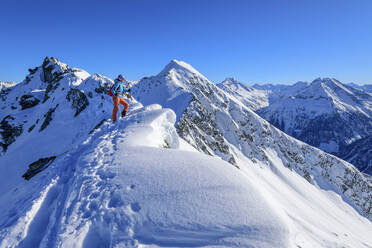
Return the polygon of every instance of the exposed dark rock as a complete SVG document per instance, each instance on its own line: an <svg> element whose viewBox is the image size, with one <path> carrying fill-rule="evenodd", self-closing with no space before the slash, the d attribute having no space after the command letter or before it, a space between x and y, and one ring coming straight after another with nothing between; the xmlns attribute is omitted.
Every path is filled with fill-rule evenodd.
<svg viewBox="0 0 372 248"><path fill-rule="evenodd" d="M31 126L30 127L28 130L28 132L30 132L35 128L35 124Z"/></svg>
<svg viewBox="0 0 372 248"><path fill-rule="evenodd" d="M65 65L61 63L56 59L52 57L50 58L46 57L43 62L42 66L44 78L44 81L47 82L51 83L53 81L59 76L61 75L68 70L68 67Z"/></svg>
<svg viewBox="0 0 372 248"><path fill-rule="evenodd" d="M25 79L26 83L26 84L30 82L31 80L32 79L28 76L27 75Z"/></svg>
<svg viewBox="0 0 372 248"><path fill-rule="evenodd" d="M49 83L45 91L43 102L43 103L47 101L50 97L49 94L57 89L60 84L57 82L52 82L50 83Z"/></svg>
<svg viewBox="0 0 372 248"><path fill-rule="evenodd" d="M100 121L89 133L90 134L91 134L103 124L107 119L104 119Z"/></svg>
<svg viewBox="0 0 372 248"><path fill-rule="evenodd" d="M183 114L176 126L177 132L180 136L191 144L197 149L209 155L217 154L222 157L227 161L231 163L236 167L236 162L234 158L230 156L230 149L225 140L222 134L217 127L215 120L215 116L208 111L199 100L195 98L190 102L189 106Z"/></svg>
<svg viewBox="0 0 372 248"><path fill-rule="evenodd" d="M88 99L82 91L75 88L71 88L73 89L70 89L66 97L66 98L68 101L72 101L72 108L75 109L75 113L74 115L75 117L89 105L89 103Z"/></svg>
<svg viewBox="0 0 372 248"><path fill-rule="evenodd" d="M46 57L43 62L42 66L43 72L43 78L42 76L43 81L49 83L46 89L43 101L43 103L49 99L50 97L50 93L57 89L60 84L59 81L64 78L63 74L66 74L70 70L68 66L60 62L56 59L52 57L50 58Z"/></svg>
<svg viewBox="0 0 372 248"><path fill-rule="evenodd" d="M28 169L25 174L22 175L22 176L25 180L29 180L34 176L40 172L48 167L56 158L56 156L52 156L52 157L45 158L41 158L38 160L30 164Z"/></svg>
<svg viewBox="0 0 372 248"><path fill-rule="evenodd" d="M18 125L14 122L15 118L10 115L7 115L0 123L0 134L2 137L3 142L0 142L0 144L2 147L5 153L8 147L8 146L14 142L16 138L17 137L21 135L23 131L23 127L22 124Z"/></svg>
<svg viewBox="0 0 372 248"><path fill-rule="evenodd" d="M32 68L28 69L28 70L31 75L35 73L37 71L38 67L33 68L35 69L30 69Z"/></svg>
<svg viewBox="0 0 372 248"><path fill-rule="evenodd" d="M45 117L44 122L43 122L39 131L40 132L44 130L50 123L50 122L52 119L52 115L53 113L59 105L58 103L55 108L48 109L50 110L43 116Z"/></svg>
<svg viewBox="0 0 372 248"><path fill-rule="evenodd" d="M39 99L32 95L23 95L20 100L19 104L20 104L22 108L21 108L22 110L36 106L40 101Z"/></svg>
<svg viewBox="0 0 372 248"><path fill-rule="evenodd" d="M100 86L94 89L96 93L108 93L109 89L108 87L108 89L105 87L101 85L98 85Z"/></svg>

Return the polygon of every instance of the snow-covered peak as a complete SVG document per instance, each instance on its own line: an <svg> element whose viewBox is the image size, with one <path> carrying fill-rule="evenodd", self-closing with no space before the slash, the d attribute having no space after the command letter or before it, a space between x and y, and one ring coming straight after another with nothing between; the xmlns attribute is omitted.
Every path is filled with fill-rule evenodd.
<svg viewBox="0 0 372 248"><path fill-rule="evenodd" d="M333 78L318 78L307 84L302 84L297 87L294 85L282 92L279 98L269 106L259 110L258 113L277 127L291 135L321 149L334 154L338 154L340 147L344 147L354 141L369 134L372 127L372 94L341 83L341 82Z"/></svg>
<svg viewBox="0 0 372 248"><path fill-rule="evenodd" d="M225 89L229 88L231 90L240 90L251 91L255 90L251 87L240 82L234 78L230 77L228 79L227 77L224 81L217 85L218 86L221 88Z"/></svg>
<svg viewBox="0 0 372 248"><path fill-rule="evenodd" d="M252 109L252 110L256 110L264 107L268 105L269 99L267 91L253 88L243 83L242 83L235 79L230 77L225 79L224 81L216 85L220 88L226 92L229 96L237 101L239 101L244 105Z"/></svg>
<svg viewBox="0 0 372 248"><path fill-rule="evenodd" d="M162 75L170 73L173 70L180 72L182 71L182 72L190 74L195 74L199 76L201 76L201 74L194 68L189 64L183 61L181 61L173 59L173 60L170 61L165 67L158 75Z"/></svg>
<svg viewBox="0 0 372 248"><path fill-rule="evenodd" d="M16 85L16 83L14 82L6 82L0 81L0 92L3 91L7 90L7 89L12 87Z"/></svg>

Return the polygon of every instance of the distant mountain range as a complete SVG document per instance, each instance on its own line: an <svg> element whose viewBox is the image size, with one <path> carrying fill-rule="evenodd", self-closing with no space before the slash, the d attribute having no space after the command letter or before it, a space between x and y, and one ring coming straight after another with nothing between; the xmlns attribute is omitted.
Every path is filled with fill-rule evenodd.
<svg viewBox="0 0 372 248"><path fill-rule="evenodd" d="M365 173L372 174L372 162L370 158L372 155L372 142L368 142L372 133L372 93L369 93L370 85L360 86L343 84L336 79L326 78L319 78L311 82L299 82L293 85L255 85L246 91L251 95L255 95L260 96L265 95L262 90L266 91L268 98L262 98L261 105L269 105L254 111L277 127L290 135L325 151L336 155L352 163ZM256 95L252 90L252 88L257 89ZM236 93L237 97L245 93ZM236 84L243 85L243 84L236 82Z"/></svg>
<svg viewBox="0 0 372 248"><path fill-rule="evenodd" d="M347 83L349 84L345 84L352 87L361 89L368 92L372 93L372 85L366 85L368 84L364 85L358 85L354 83Z"/></svg>

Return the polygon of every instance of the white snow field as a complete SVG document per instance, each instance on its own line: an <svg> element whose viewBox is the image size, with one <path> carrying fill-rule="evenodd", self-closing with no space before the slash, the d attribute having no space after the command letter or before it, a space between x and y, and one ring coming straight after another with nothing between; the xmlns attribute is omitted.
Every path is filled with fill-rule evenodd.
<svg viewBox="0 0 372 248"><path fill-rule="evenodd" d="M29 82L16 85L7 95L0 119L11 113L15 122L24 116L23 131L0 157L0 248L20 247L24 248L75 247L89 248L114 247L217 247L300 248L321 247L372 248L372 223L359 212L360 206L354 205L369 196L371 191L352 191L352 185L347 192L359 192L360 198L341 194L336 185L329 182L329 178L337 183L344 167L356 170L353 166L342 161L331 161L333 167L311 167L314 161L326 153L311 149L310 156L304 158L312 177L311 183L300 174L297 168L283 165L284 160L274 146L267 146L254 133L255 146L264 151L267 158L261 160L248 158L237 146L232 146L238 168L216 156L205 155L180 138L174 126L183 107L175 108L179 99L191 99L191 95L168 81L165 86L159 82L159 90L155 92L158 99L137 99L132 101L129 115L113 123L109 119L112 106L110 98L102 94L101 87L113 81L98 75L91 75L77 68L70 72L62 62L59 68L64 68L64 76L49 93L49 99L30 108L10 110L18 103L17 97L27 93L38 97L38 90L45 91L46 82L40 68L35 72ZM21 177L31 162L52 155L58 156L51 165L27 181ZM268 142L286 140L290 153L310 147L275 129ZM89 104L82 109L85 97L76 97L76 101L66 99L67 90L79 96L76 90L88 95ZM47 112L58 104L58 110L53 113L51 123L44 129L40 128ZM185 68L195 76L199 73L184 62L177 62L177 66ZM158 104L148 104L156 100L176 109L172 110ZM252 114L251 122L266 123ZM327 178L321 176L325 168L329 174ZM365 184L370 185L370 177L363 178ZM180 85L184 84L185 79L179 78ZM235 137L226 130L225 135ZM33 125L37 126L30 131L26 131Z"/></svg>
<svg viewBox="0 0 372 248"><path fill-rule="evenodd" d="M271 169L248 165L242 171L220 159L196 152L179 139L173 126L176 119L174 112L159 105L152 105L132 111L131 115L113 124L108 120L79 146L29 181L21 181L0 197L1 247L199 247L203 246L244 247L370 247L372 223L362 217L336 194L318 189L299 176L278 163L276 174ZM7 180L2 172L1 177L2 186Z"/></svg>
<svg viewBox="0 0 372 248"><path fill-rule="evenodd" d="M173 126L176 118L174 112L168 109L163 109L157 104L138 111L114 124L107 122L80 146L45 171L28 182L24 181L15 186L13 190L1 196L1 247L130 247L150 245L167 246L201 246L212 245L258 247L290 247L290 232L285 220L245 176L232 166L218 158L210 157L180 146L180 142ZM167 143L170 149L163 148Z"/></svg>

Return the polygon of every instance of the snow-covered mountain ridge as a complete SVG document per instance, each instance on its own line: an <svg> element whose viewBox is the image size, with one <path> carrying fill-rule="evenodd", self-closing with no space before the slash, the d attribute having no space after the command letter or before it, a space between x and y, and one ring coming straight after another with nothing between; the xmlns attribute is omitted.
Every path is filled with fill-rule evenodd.
<svg viewBox="0 0 372 248"><path fill-rule="evenodd" d="M270 160L268 154L274 151L276 158L285 166L294 170L307 179L310 183L317 184L325 179L333 187L338 188L341 194L349 194L345 187L352 185L357 187L356 191L371 193L371 182L351 165L335 157L296 140L279 131L257 115L235 98L231 98L223 91L204 77L199 77L200 73L195 73L195 69L189 70L190 66L184 67L173 60L167 67L168 73L164 70L156 76L140 80L133 90L133 95L145 105L157 103L176 111L178 121L176 127L179 135L199 150L211 155L216 155L238 167L247 159L252 163L259 161L271 167L274 162ZM371 202L368 197L361 201L355 199L364 210L367 216L371 216ZM356 177L359 179L348 182L351 178ZM359 194L350 192L350 196ZM178 97L183 100L175 101ZM176 104L182 101L182 105Z"/></svg>
<svg viewBox="0 0 372 248"><path fill-rule="evenodd" d="M130 115L114 124L107 120L111 113L112 103L106 92L113 80L97 75L91 75L81 69L71 68L55 59L47 58L42 65L34 70L25 81L14 87L6 94L1 115L7 130L19 130L20 135L7 136L2 133L3 142L6 146L0 159L0 247L217 247L369 247L372 241L368 234L372 227L371 221L362 216L370 217L371 179L358 172L352 165L292 138L273 127L241 103L213 84L188 64L173 60L159 75L141 80L131 89L136 100L131 101ZM48 167L27 181L21 177L30 163L55 156ZM204 155L196 150L216 156Z"/></svg>
<svg viewBox="0 0 372 248"><path fill-rule="evenodd" d="M269 95L268 91L256 89L243 84L233 78L226 78L223 82L216 85L225 91L229 96L231 98L236 98L237 101L241 101L244 105L250 108L255 111L255 110L260 109L269 105Z"/></svg>

